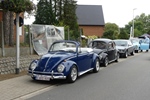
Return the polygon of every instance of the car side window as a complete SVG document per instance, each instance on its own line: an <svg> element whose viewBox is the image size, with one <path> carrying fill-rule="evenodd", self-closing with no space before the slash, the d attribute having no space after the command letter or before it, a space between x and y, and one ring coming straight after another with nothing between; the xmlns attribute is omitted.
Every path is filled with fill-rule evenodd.
<svg viewBox="0 0 150 100"><path fill-rule="evenodd" d="M114 50L116 46L115 42L112 42L112 46Z"/></svg>
<svg viewBox="0 0 150 100"><path fill-rule="evenodd" d="M113 49L113 47L114 47L112 42L109 42L108 45L108 49Z"/></svg>

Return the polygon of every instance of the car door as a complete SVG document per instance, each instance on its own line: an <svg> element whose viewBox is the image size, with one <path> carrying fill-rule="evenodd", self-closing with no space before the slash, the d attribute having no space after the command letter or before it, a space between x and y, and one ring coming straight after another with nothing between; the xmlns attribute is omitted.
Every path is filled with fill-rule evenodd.
<svg viewBox="0 0 150 100"><path fill-rule="evenodd" d="M130 42L132 41L128 41L128 53L130 53L134 51L134 47L132 43Z"/></svg>
<svg viewBox="0 0 150 100"><path fill-rule="evenodd" d="M91 66L93 54L92 52L83 52L80 50L79 50L77 58L77 63L79 67L79 71L82 72L90 68ZM79 47L79 49L80 49L80 48Z"/></svg>
<svg viewBox="0 0 150 100"><path fill-rule="evenodd" d="M111 61L115 59L115 51L116 53L113 42L111 40L108 44L108 52L107 50L108 54L108 58L110 62Z"/></svg>

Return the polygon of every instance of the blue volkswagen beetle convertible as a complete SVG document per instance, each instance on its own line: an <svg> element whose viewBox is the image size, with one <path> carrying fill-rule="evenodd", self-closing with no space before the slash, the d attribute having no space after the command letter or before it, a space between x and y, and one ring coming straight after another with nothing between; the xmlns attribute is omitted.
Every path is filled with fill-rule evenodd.
<svg viewBox="0 0 150 100"><path fill-rule="evenodd" d="M57 41L52 44L47 54L43 55L40 59L34 60L31 63L28 70L28 74L35 80L40 80L49 81L53 79L67 79L69 83L70 82L75 82L78 77L79 76L89 71L98 72L100 68L100 60L99 56L95 53L94 54L93 49L89 48L84 48L80 47L80 43L76 42L77 41L62 40L61 41Z"/></svg>

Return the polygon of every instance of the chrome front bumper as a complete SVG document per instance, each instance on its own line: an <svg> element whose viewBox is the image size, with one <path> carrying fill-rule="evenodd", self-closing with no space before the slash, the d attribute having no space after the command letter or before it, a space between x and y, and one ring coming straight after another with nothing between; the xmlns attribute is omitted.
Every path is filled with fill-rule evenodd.
<svg viewBox="0 0 150 100"><path fill-rule="evenodd" d="M28 75L35 79L36 80L47 80L48 81L52 79L66 79L66 75L65 77L63 73L50 72L50 73L45 72L47 73L43 72L40 72L28 71Z"/></svg>

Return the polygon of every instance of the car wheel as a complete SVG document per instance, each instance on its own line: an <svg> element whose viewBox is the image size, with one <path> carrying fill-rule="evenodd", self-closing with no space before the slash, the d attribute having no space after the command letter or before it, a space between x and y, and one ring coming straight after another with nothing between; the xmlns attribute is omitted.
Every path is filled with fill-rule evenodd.
<svg viewBox="0 0 150 100"><path fill-rule="evenodd" d="M78 74L77 67L74 65L73 65L68 76L68 82L72 83L75 82L78 76Z"/></svg>
<svg viewBox="0 0 150 100"><path fill-rule="evenodd" d="M100 69L100 63L99 59L96 59L95 65L93 71L95 73L97 73Z"/></svg>
<svg viewBox="0 0 150 100"><path fill-rule="evenodd" d="M146 50L147 53L149 50Z"/></svg>
<svg viewBox="0 0 150 100"><path fill-rule="evenodd" d="M138 53L139 51L140 50L135 50L135 53Z"/></svg>
<svg viewBox="0 0 150 100"><path fill-rule="evenodd" d="M131 55L134 55L134 49L131 53Z"/></svg>
<svg viewBox="0 0 150 100"><path fill-rule="evenodd" d="M118 62L120 56L118 52L117 55L115 62Z"/></svg>
<svg viewBox="0 0 150 100"><path fill-rule="evenodd" d="M127 50L124 54L124 58L127 58L128 57L128 53Z"/></svg>
<svg viewBox="0 0 150 100"><path fill-rule="evenodd" d="M104 64L104 67L107 67L109 62L108 57L106 57L103 64Z"/></svg>

